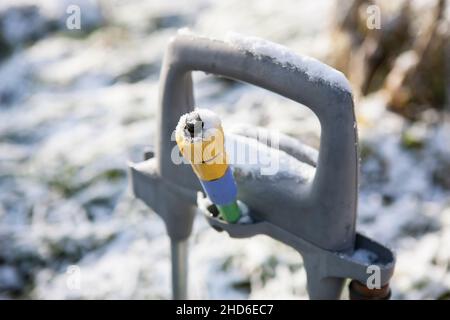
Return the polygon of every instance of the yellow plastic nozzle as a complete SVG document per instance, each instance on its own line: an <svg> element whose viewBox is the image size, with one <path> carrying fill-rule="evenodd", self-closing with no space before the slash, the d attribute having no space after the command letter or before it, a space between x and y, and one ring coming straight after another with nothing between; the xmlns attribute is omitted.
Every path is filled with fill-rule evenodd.
<svg viewBox="0 0 450 320"><path fill-rule="evenodd" d="M218 128L209 129L208 135L204 138L198 139L191 139L190 137L186 137L182 132L177 132L176 139L177 144L183 157L190 162L196 175L201 179L205 181L215 180L221 178L225 173L228 167L227 158L224 146L224 135L222 127Z"/></svg>

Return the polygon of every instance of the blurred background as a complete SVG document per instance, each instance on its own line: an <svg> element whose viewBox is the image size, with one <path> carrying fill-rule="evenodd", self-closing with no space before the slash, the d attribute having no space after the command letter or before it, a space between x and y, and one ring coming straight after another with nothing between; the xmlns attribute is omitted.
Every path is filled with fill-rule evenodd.
<svg viewBox="0 0 450 320"><path fill-rule="evenodd" d="M140 157L141 146L153 144L158 91L158 78L163 53L169 39L179 28L188 27L195 33L221 38L229 31L260 37L282 44L297 52L313 56L344 72L353 86L360 137L361 167L358 230L397 250L398 263L391 283L395 299L450 299L450 84L450 4L440 0L387 1L361 0L334 1L326 0L183 1L1 0L0 5L0 298L79 299L114 299L119 298L170 299L169 243L161 220L129 193L126 174L127 160ZM233 240L213 230L201 219L197 219L191 239L190 274L190 298L307 299L305 273L301 259L295 251L263 236L247 240ZM224 127L239 121L282 131L318 148L320 129L317 119L307 109L276 95L255 87L202 74L194 74L197 106L213 109L223 116ZM71 4L80 7L80 29L67 28ZM79 275L79 285L71 285L70 276Z"/></svg>

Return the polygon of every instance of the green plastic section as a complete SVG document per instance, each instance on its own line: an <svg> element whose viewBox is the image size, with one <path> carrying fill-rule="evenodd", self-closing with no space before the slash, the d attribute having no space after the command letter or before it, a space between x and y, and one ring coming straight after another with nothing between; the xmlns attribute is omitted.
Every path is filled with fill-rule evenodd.
<svg viewBox="0 0 450 320"><path fill-rule="evenodd" d="M234 223L238 221L240 217L241 216L239 207L236 201L232 203L227 205L217 205L217 207L220 213L220 216L226 221L230 223Z"/></svg>

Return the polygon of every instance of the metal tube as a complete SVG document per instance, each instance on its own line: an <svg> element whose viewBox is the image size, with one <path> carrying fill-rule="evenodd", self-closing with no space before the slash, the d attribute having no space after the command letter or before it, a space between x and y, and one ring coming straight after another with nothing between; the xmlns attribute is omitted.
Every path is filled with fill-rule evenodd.
<svg viewBox="0 0 450 320"><path fill-rule="evenodd" d="M172 296L174 300L183 300L187 299L187 285L188 263L187 259L188 253L188 240L171 240L171 252L172 274Z"/></svg>

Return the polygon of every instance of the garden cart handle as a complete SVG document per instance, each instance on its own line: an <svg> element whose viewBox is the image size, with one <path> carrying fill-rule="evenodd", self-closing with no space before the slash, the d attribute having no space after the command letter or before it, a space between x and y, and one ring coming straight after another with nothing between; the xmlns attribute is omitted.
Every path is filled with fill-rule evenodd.
<svg viewBox="0 0 450 320"><path fill-rule="evenodd" d="M313 180L296 199L293 207L298 211L288 217L274 212L267 213L263 218L304 238L314 244L328 250L352 250L355 238L355 224L357 204L358 171L357 134L352 95L347 83L337 83L329 80L329 75L338 71L315 61L297 59L296 64L282 63L269 55L258 55L231 43L190 35L178 35L170 40L164 59L161 74L158 120L158 140L156 145L157 171L162 178L170 184L176 184L187 189L196 188L200 190L197 180L189 166L173 164L171 156L176 144L171 137L181 115L193 110L194 103L191 71L201 71L242 81L261 87L293 100L310 108L318 118L321 126L320 148L316 172ZM169 217L171 212L166 212L166 225L172 238L186 238L191 230L193 215L179 215L175 218ZM167 204L166 210L177 210L181 205L175 201ZM329 72L312 75L314 68Z"/></svg>

